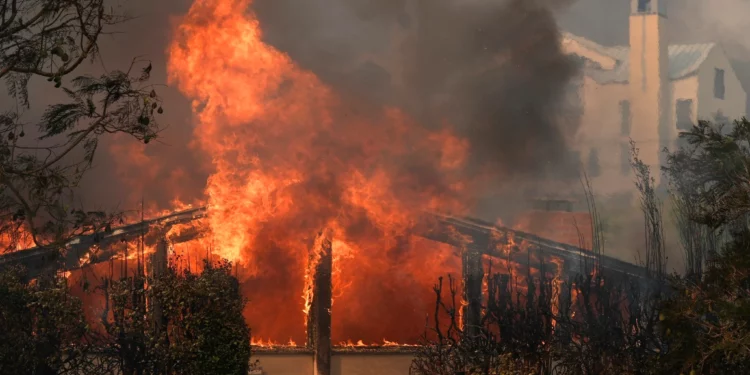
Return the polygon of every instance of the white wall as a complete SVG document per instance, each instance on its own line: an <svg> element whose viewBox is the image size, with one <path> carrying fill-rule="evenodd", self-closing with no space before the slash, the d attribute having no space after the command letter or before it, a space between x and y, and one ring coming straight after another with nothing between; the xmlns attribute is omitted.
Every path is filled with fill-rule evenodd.
<svg viewBox="0 0 750 375"><path fill-rule="evenodd" d="M251 361L260 360L260 365L263 369L263 375L313 375L313 356L310 354L279 354L253 353L251 357Z"/></svg>
<svg viewBox="0 0 750 375"><path fill-rule="evenodd" d="M584 168L588 168L588 160L592 149L597 148L601 173L598 177L589 176L598 195L606 196L622 192L624 187L632 185L632 178L622 173L621 165L622 145L627 144L631 135L621 135L620 101L629 99L629 90L627 84L613 84L601 85L587 76L584 80L581 98L584 106L584 111L580 128L576 137L576 146L580 153L581 161Z"/></svg>
<svg viewBox="0 0 750 375"><path fill-rule="evenodd" d="M410 366L414 356L408 353L390 354L372 353L368 354L358 353L352 353L340 354L334 353L332 357L331 370L331 375L408 375ZM263 370L263 375L313 375L313 356L309 354L292 354L258 353L252 356L251 361L259 360Z"/></svg>
<svg viewBox="0 0 750 375"><path fill-rule="evenodd" d="M699 115L700 100L699 95L699 79L698 75L694 75L672 82L672 97L671 110L673 114L672 126L674 127L673 135L677 138L682 130L677 128L677 122L676 109L678 100L692 100L693 104L691 118L696 125ZM677 145L676 139L669 147L674 150Z"/></svg>
<svg viewBox="0 0 750 375"><path fill-rule="evenodd" d="M739 80L733 70L721 47L717 46L712 50L707 59L702 65L698 72L698 118L713 121L715 112L720 111L731 120L738 119L746 115L746 110L747 96L743 89ZM714 82L715 68L723 69L725 72L725 99L718 99L714 97Z"/></svg>
<svg viewBox="0 0 750 375"><path fill-rule="evenodd" d="M335 354L332 358L332 366L331 371L332 375L408 375L410 366L414 356L410 354Z"/></svg>
<svg viewBox="0 0 750 375"><path fill-rule="evenodd" d="M575 139L575 148L580 152L581 164L588 169L589 154L593 148L597 148L600 162L601 175L591 179L597 194L605 197L634 191L632 172L624 175L621 168L623 145L628 143L630 137L645 139L646 135L636 136L632 133L628 136L621 134L621 117L619 105L620 101L629 99L629 92L627 84L612 84L600 85L589 77L585 77L581 95L584 111L581 125ZM732 121L746 115L745 111L746 95L720 48L716 47L710 55L697 74L677 80L671 81L670 127L675 138L669 148L674 148L677 144L677 136L680 131L677 127L676 104L678 100L693 99L692 120L704 119L712 120L715 113L719 110ZM725 80L726 92L724 101L713 97L714 68L725 69Z"/></svg>

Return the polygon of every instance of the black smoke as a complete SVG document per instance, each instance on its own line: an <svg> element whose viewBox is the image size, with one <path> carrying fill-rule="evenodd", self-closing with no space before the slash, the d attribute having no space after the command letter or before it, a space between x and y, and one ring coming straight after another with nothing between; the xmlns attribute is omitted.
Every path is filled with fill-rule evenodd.
<svg viewBox="0 0 750 375"><path fill-rule="evenodd" d="M348 94L370 99L373 103L400 106L429 126L441 127L446 119L456 126L459 134L471 142L470 165L477 171L491 169L504 175L529 176L560 167L567 159L570 138L575 134L577 121L566 117L568 85L577 72L574 62L560 50L560 35L554 12L566 1L531 1L527 0L481 1L434 0L428 1L386 0L314 0L302 2L291 0L255 0L253 9L257 14L267 42L287 53L299 64Z"/></svg>

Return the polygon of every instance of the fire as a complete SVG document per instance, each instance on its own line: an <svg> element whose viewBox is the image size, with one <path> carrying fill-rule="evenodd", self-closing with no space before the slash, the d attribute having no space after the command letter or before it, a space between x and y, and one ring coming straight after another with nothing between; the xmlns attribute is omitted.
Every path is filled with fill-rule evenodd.
<svg viewBox="0 0 750 375"><path fill-rule="evenodd" d="M553 256L550 260L556 267L557 270L552 281L552 299L551 303L552 307L552 315L556 317L559 313L560 298L561 289L563 286L564 263L561 259ZM557 320L553 318L552 323L552 327L555 328L556 326Z"/></svg>
<svg viewBox="0 0 750 375"><path fill-rule="evenodd" d="M340 341L339 346L348 347L364 347L368 346L361 340L357 341L357 343L355 344L350 340L345 341L347 342L341 342Z"/></svg>
<svg viewBox="0 0 750 375"><path fill-rule="evenodd" d="M405 344L393 341L388 340L384 339L379 343L366 344L363 340L359 340L354 344L351 339L344 342L340 342L338 346L342 347L351 348L374 347L400 347L417 346L413 344Z"/></svg>
<svg viewBox="0 0 750 375"><path fill-rule="evenodd" d="M288 342L284 344L285 343L279 343L269 339L255 338L251 338L251 345L255 347L266 348L274 347L275 348L282 347L293 348L298 347L297 343L292 339L290 338Z"/></svg>
<svg viewBox="0 0 750 375"><path fill-rule="evenodd" d="M155 246L148 246L136 241L131 242L126 242L126 249L114 255L112 259L123 259L132 261L140 259L145 261L148 256L156 252Z"/></svg>
<svg viewBox="0 0 750 375"><path fill-rule="evenodd" d="M9 227L0 233L0 254L4 252L9 252L31 248L36 246L33 238L30 232L26 230L23 226L16 228Z"/></svg>
<svg viewBox="0 0 750 375"><path fill-rule="evenodd" d="M208 206L207 224L213 253L240 265L244 289L250 300L246 315L255 333L272 338L301 337L311 297L310 288L322 238L332 240L334 299L333 335L335 340L357 337L371 342L383 337L401 341L416 340L423 331L424 315L434 302L431 287L439 275L461 271L455 249L410 236L418 218L424 210L439 210L462 214L467 206L468 188L461 171L468 151L468 142L453 135L448 125L436 132L426 129L396 108L375 108L350 97L340 95L310 72L298 67L290 57L264 42L261 27L251 9L252 0L197 0L181 22L169 50L168 70L170 79L192 102L196 121L194 145L211 159L213 169L205 190Z"/></svg>

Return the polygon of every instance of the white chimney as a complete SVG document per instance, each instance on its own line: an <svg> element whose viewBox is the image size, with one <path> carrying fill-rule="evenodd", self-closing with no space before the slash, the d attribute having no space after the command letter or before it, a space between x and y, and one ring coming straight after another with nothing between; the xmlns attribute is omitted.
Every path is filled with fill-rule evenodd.
<svg viewBox="0 0 750 375"><path fill-rule="evenodd" d="M660 168L663 162L662 148L670 146L670 141L674 138L671 120L671 85L669 73L668 41L666 35L666 9L664 0L631 0L630 31L630 70L629 83L632 118L631 137L636 143L641 160L651 167L651 174L655 179L658 187L661 173Z"/></svg>

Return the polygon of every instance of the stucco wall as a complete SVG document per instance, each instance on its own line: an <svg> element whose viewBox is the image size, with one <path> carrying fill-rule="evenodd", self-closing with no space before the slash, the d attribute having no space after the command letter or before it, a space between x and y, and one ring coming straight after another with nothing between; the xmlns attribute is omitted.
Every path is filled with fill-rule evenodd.
<svg viewBox="0 0 750 375"><path fill-rule="evenodd" d="M575 145L584 168L588 168L589 154L595 147L598 151L600 170L600 175L591 179L598 194L606 196L629 192L633 190L633 177L631 173L623 173L621 166L623 158L623 147L628 143L630 138L641 139L648 138L648 134L634 134L634 132L654 132L653 136L657 136L656 129L631 127L631 133L625 136L621 132L621 117L619 105L620 101L630 99L628 84L611 84L601 85L586 76L581 92L581 99L584 106L582 121L575 139ZM670 143L670 148L676 147L677 127L676 104L678 100L692 99L694 104L692 118L695 122L699 119L713 120L716 113L720 111L731 120L738 119L746 115L745 111L746 95L728 62L717 46L710 55L697 74L678 80L671 81L670 121L669 125L674 141ZM713 92L714 68L725 69L725 80L726 92L724 100L714 98Z"/></svg>
<svg viewBox="0 0 750 375"><path fill-rule="evenodd" d="M263 375L313 375L313 356L309 354L254 354L251 356L251 361L260 360L260 365L263 369Z"/></svg>
<svg viewBox="0 0 750 375"><path fill-rule="evenodd" d="M645 164L654 168L658 168L660 164L660 150L665 146L664 142L674 137L670 134L671 114L668 110L671 99L671 91L669 75L668 41L666 37L666 18L657 14L634 14L630 16L629 42L630 48L629 57L629 85L630 93L629 97L632 109L632 138L636 141L640 150L639 157ZM654 174L655 183L659 184L659 174Z"/></svg>
<svg viewBox="0 0 750 375"><path fill-rule="evenodd" d="M584 113L577 138L577 145L580 151L582 165L589 170L588 160L591 150L596 148L599 156L600 174L591 178L596 194L603 197L634 192L633 175L630 169L623 171L623 163L629 156L629 139L642 139L658 137L655 123L652 128L631 126L631 133L623 134L621 130L620 100L630 100L629 87L625 84L614 84L600 85L587 77L583 87ZM676 104L678 99L692 99L694 103L699 103L698 87L698 76L693 76L671 82L670 120L668 124L675 141L678 133L676 121ZM699 119L699 105L694 105L692 119ZM636 121L635 116L631 116L631 124ZM647 132L652 134L635 134ZM673 141L669 147L675 146ZM636 110L631 105L631 111ZM640 148L644 146L636 144Z"/></svg>
<svg viewBox="0 0 750 375"><path fill-rule="evenodd" d="M699 118L699 108L700 104L699 91L699 79L698 75L694 75L672 82L672 97L671 110L673 114L673 120L671 126L673 127L675 139L670 145L670 149L674 149L677 145L677 138L682 130L677 128L677 118L676 114L677 108L677 102L680 100L692 100L693 102L691 117L693 123L696 123Z"/></svg>
<svg viewBox="0 0 750 375"><path fill-rule="evenodd" d="M409 354L336 354L332 355L331 375L408 375L413 355ZM263 370L263 375L313 375L313 357L309 354L266 354L260 353L253 355L253 360L259 360Z"/></svg>
<svg viewBox="0 0 750 375"><path fill-rule="evenodd" d="M409 354L372 354L368 355L362 354L337 354L332 357L332 375L408 375L413 356Z"/></svg>
<svg viewBox="0 0 750 375"><path fill-rule="evenodd" d="M621 172L621 156L622 144L627 144L630 134L622 136L621 131L620 101L629 99L629 90L626 84L616 84L600 85L590 78L585 77L581 94L584 110L581 123L576 139L576 144L583 167L588 169L588 162L591 151L596 148L599 158L600 174L597 176L588 171L597 194L604 195L615 194L623 190L623 186L633 179Z"/></svg>

